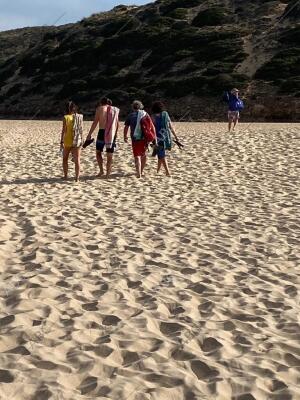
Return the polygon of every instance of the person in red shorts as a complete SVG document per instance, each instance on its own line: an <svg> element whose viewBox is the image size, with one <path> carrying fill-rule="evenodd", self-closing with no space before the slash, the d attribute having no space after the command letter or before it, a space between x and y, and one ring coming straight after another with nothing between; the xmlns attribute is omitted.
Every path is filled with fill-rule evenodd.
<svg viewBox="0 0 300 400"><path fill-rule="evenodd" d="M132 146L135 163L137 178L141 178L146 164L147 156L146 158L147 143L143 136L140 122L143 117L147 115L144 109L142 102L135 100L132 105L133 110L128 116L125 121L124 136L124 140L127 144L128 140L128 132L130 127L130 133L132 142Z"/></svg>

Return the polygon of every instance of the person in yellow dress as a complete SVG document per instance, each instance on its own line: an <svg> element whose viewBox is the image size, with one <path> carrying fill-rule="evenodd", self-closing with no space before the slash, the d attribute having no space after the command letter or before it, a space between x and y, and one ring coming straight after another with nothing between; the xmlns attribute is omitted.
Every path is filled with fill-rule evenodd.
<svg viewBox="0 0 300 400"><path fill-rule="evenodd" d="M63 119L63 126L61 136L61 149L63 149L63 167L64 179L68 179L68 161L70 153L72 153L75 166L75 181L78 182L80 174L80 161L81 147L83 143L82 134L82 124L83 116L80 114L78 114L78 106L73 102L71 101L66 104L66 113Z"/></svg>

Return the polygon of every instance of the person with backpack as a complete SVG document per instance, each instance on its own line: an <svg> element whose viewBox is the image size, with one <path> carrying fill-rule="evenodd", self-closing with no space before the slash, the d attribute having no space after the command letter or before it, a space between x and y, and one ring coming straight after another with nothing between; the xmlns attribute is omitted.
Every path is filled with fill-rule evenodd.
<svg viewBox="0 0 300 400"><path fill-rule="evenodd" d="M75 181L78 182L80 175L80 160L81 148L83 144L83 115L78 113L78 107L73 101L69 101L66 106L66 112L63 119L63 124L61 136L61 140L60 147L63 154L63 171L65 181L68 177L68 160L71 152L75 166Z"/></svg>
<svg viewBox="0 0 300 400"><path fill-rule="evenodd" d="M106 147L107 160L106 167L106 179L110 176L112 168L113 160L113 155L115 151L116 145L117 134L119 126L119 109L112 106L112 101L106 97L103 97L97 107L93 123L91 127L88 135L85 141L90 141L92 134L99 124L99 130L97 135L96 144L96 157L98 165L100 170L98 176L102 176L104 173L104 169L103 165L104 163L102 153Z"/></svg>
<svg viewBox="0 0 300 400"><path fill-rule="evenodd" d="M156 131L157 141L156 150L155 152L158 158L157 174L163 165L167 176L171 176L168 164L166 157L166 151L171 149L173 144L172 141L172 134L174 135L175 141L181 145L176 134L176 132L168 113L165 109L164 103L157 101L152 106L152 118Z"/></svg>
<svg viewBox="0 0 300 400"><path fill-rule="evenodd" d="M141 101L135 100L132 104L133 111L128 115L125 122L124 135L124 140L126 144L128 141L128 132L130 127L130 131L132 143L132 147L135 163L137 178L141 178L145 167L147 158L146 156L146 152L149 143L156 143L156 132L153 123L149 114L144 111L144 107Z"/></svg>
<svg viewBox="0 0 300 400"><path fill-rule="evenodd" d="M226 91L223 96L223 100L228 104L228 132L231 132L231 127L234 132L240 117L240 111L244 110L244 105L243 101L239 98L239 90L235 88L233 88L230 93ZM232 124L233 124L233 128L232 128Z"/></svg>

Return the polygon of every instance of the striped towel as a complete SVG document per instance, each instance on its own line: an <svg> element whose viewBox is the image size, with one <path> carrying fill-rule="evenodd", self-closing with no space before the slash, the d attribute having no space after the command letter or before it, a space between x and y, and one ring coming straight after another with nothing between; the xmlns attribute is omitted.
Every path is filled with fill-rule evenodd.
<svg viewBox="0 0 300 400"><path fill-rule="evenodd" d="M133 136L133 139L136 140L143 140L143 134L141 126L141 119L145 117L148 114L143 110L139 110L138 113L137 118L137 122Z"/></svg>
<svg viewBox="0 0 300 400"><path fill-rule="evenodd" d="M120 112L119 108L110 106L107 109L107 120L105 132L105 144L106 148L112 148L117 131L119 118L119 112Z"/></svg>
<svg viewBox="0 0 300 400"><path fill-rule="evenodd" d="M82 146L83 142L83 115L81 114L74 114L73 127L73 142L72 146L77 148Z"/></svg>

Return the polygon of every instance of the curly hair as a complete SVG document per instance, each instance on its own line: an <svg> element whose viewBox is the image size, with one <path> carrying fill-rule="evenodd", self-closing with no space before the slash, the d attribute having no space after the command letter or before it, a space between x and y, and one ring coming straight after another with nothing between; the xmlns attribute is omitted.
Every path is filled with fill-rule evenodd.
<svg viewBox="0 0 300 400"><path fill-rule="evenodd" d="M153 103L152 108L152 112L155 114L159 114L164 111L165 111L165 106L161 101L157 101Z"/></svg>

